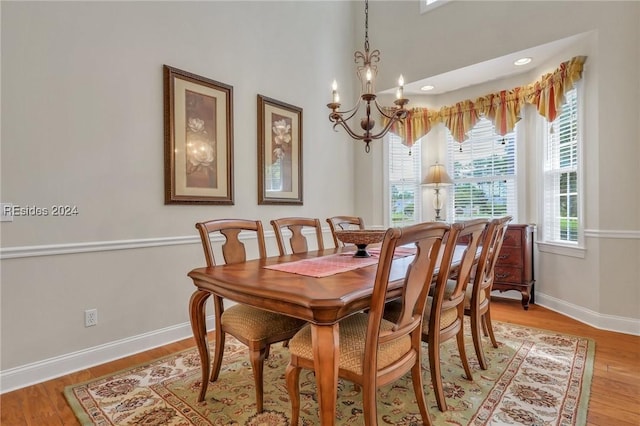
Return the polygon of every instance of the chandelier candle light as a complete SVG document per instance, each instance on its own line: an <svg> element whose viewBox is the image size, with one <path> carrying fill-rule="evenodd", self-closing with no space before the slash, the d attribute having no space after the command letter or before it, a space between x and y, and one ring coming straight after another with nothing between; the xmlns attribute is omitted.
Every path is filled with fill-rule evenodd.
<svg viewBox="0 0 640 426"><path fill-rule="evenodd" d="M361 94L355 106L349 110L339 111L341 105L336 81L334 80L332 86L332 102L327 105L331 112L329 118L335 130L338 125L342 126L351 137L356 140L361 140L366 143L365 150L368 154L370 150L369 142L384 137L394 123L401 122L407 117L408 111L404 106L410 101L404 98L404 81L402 74L397 82L399 86L396 93L395 107L384 108L377 102L375 93L374 79L377 74L377 64L380 60L380 51L376 49L370 52L368 36L368 0L365 0L365 34L364 53L356 50L354 57L357 68L356 74L361 84ZM365 107L366 116L361 119L360 125L364 133L360 134L352 130L347 123L358 111L363 103ZM387 118L388 122L379 133L372 133L376 121L371 116L371 107L372 103L380 114Z"/></svg>
<svg viewBox="0 0 640 426"><path fill-rule="evenodd" d="M440 191L441 187L449 185L453 183L444 166L436 162L436 164L429 167L428 173L423 182L423 186L432 187L434 188L435 193L433 201L433 205L436 214L435 221L441 221L440 212L444 203L444 196L441 196Z"/></svg>

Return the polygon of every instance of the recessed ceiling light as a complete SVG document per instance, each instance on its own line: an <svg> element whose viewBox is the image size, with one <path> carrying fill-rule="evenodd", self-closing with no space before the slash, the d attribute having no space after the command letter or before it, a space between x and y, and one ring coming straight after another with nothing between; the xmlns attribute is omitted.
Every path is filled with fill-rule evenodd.
<svg viewBox="0 0 640 426"><path fill-rule="evenodd" d="M434 89L436 87L432 85L425 85L420 88L420 90L425 91L429 91Z"/></svg>
<svg viewBox="0 0 640 426"><path fill-rule="evenodd" d="M521 58L515 61L514 60L514 65L519 66L525 65L531 62L532 60L532 58L528 57L523 57L525 58Z"/></svg>

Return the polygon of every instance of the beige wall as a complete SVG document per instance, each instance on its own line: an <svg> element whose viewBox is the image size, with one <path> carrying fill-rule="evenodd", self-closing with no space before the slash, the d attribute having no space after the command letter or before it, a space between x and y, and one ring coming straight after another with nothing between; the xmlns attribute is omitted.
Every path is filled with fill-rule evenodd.
<svg viewBox="0 0 640 426"><path fill-rule="evenodd" d="M451 2L423 15L419 14L417 2L374 2L370 9L371 44L383 52L384 72L381 76L381 89L395 86L394 77L401 73L410 81L442 73L564 38L581 35L576 43L554 61L535 70L540 74L523 76L531 81L575 55L584 54L588 56L583 80L586 105L584 129L584 195L585 249L582 258L536 251L538 302L600 327L640 333L640 180L640 134L638 126L640 83L640 2ZM539 222L538 177L534 167L539 148L530 144L525 148L526 201L518 219L522 222ZM358 184L363 192L383 192L383 181L361 179ZM458 100L480 96L496 82L460 91ZM442 154L442 148L429 145L429 149L423 149L425 164ZM449 105L456 93L423 102L439 105ZM371 208L365 200L358 208ZM377 190L369 190L368 185L380 185Z"/></svg>
<svg viewBox="0 0 640 426"><path fill-rule="evenodd" d="M21 217L0 225L2 242L1 285L1 366L3 383L27 382L65 371L173 338L189 335L187 302L192 286L185 273L203 263L193 224L207 218L237 216L268 220L276 216L297 215L324 217L340 213L359 213L371 226L384 225L382 154L378 143L368 155L342 132L334 132L326 119L330 82L339 79L343 99L353 99L353 50L361 48L361 6L355 2L281 2L1 2L2 59L1 202L45 207L55 203L78 205L79 215L71 218ZM537 258L540 302L603 326L627 324L637 330L640 317L640 249L638 88L640 3L597 2L453 2L420 16L417 2L377 1L370 4L370 44L383 52L379 88L391 87L400 71L409 80L437 74L578 33L596 32L588 63L590 102L587 146L586 257L582 259L546 254ZM162 63L234 86L235 206L164 206L163 199ZM257 206L256 94L263 94L304 108L304 207ZM83 311L89 308L99 309L99 326L84 328ZM536 221L533 198L523 220Z"/></svg>
<svg viewBox="0 0 640 426"><path fill-rule="evenodd" d="M352 4L343 2L2 2L2 139L1 202L44 207L60 203L78 206L77 217L19 217L1 224L2 240L1 371L152 333L168 327L180 327L188 337L188 299L193 287L186 275L189 270L204 263L193 223L211 218L238 217L261 219L270 230L268 220L281 216L312 216L321 218L354 212L353 145L343 133L333 132L327 117L331 80L340 79L343 96L351 97L353 37ZM164 205L163 170L163 63L234 86L235 206L204 206ZM257 93L303 108L304 206L257 206ZM84 328L84 309L98 308L99 325ZM269 242L270 254L278 251L273 240Z"/></svg>

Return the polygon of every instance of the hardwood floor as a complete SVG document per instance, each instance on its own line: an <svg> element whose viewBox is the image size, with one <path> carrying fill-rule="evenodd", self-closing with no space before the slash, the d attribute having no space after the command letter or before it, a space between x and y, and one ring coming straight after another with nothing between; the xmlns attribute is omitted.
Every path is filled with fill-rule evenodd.
<svg viewBox="0 0 640 426"><path fill-rule="evenodd" d="M528 311L523 311L519 301L495 298L492 302L492 314L494 321L508 322L592 338L596 343L596 351L587 424L603 426L640 426L640 337L599 330L539 306L531 305ZM66 426L79 424L63 396L64 386L84 381L124 369L131 365L140 364L195 345L191 339L182 341L75 373L56 379L5 394L0 397L0 424L4 426L15 426L30 425L37 426L60 425Z"/></svg>

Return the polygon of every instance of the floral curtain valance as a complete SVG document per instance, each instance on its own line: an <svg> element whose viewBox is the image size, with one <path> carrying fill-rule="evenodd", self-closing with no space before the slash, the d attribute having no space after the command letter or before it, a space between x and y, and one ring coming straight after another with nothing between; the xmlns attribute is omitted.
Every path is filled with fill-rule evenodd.
<svg viewBox="0 0 640 426"><path fill-rule="evenodd" d="M516 124L520 119L520 111L523 105L528 104L534 105L539 113L551 122L555 120L562 108L565 93L573 88L575 83L582 78L583 66L586 60L586 56L577 56L568 61L564 62L553 72L542 76L539 80L527 85L486 95L478 98L474 101L468 100L459 102L452 106L444 106L438 111L432 111L425 108L412 108L403 123L396 123L391 127L391 131L403 139L404 144L410 147L419 139L428 133L435 124L442 123L450 130L455 141L462 142L467 139L467 134L482 116L493 122L497 133L503 136L513 130ZM385 126L388 120L383 116L382 121Z"/></svg>

